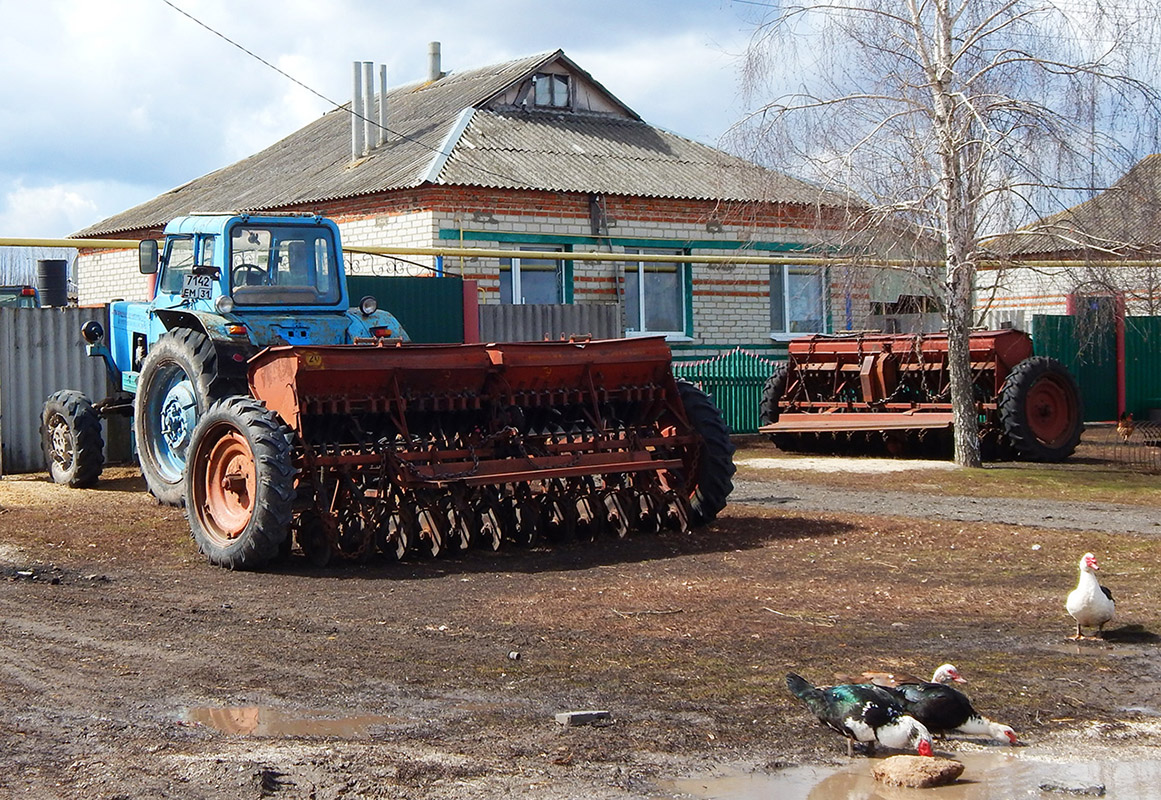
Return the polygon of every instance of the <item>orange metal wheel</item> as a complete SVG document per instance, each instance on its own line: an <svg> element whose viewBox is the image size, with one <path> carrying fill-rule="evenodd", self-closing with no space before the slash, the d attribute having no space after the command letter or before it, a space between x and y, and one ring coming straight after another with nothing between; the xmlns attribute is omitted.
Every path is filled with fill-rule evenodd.
<svg viewBox="0 0 1161 800"><path fill-rule="evenodd" d="M221 436L206 455L204 467L204 497L198 498L207 533L221 545L226 545L243 533L253 514L255 498L256 476L254 456L245 437L234 429Z"/></svg>
<svg viewBox="0 0 1161 800"><path fill-rule="evenodd" d="M276 414L247 396L234 396L215 403L200 420L192 435L185 477L186 512L195 541L211 563L233 569L257 569L285 551L293 515L296 476L290 446L290 431Z"/></svg>

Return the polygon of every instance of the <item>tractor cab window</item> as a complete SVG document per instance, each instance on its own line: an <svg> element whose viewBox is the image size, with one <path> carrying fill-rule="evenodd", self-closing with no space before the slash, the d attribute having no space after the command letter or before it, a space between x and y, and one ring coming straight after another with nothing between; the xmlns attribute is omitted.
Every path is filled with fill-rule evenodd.
<svg viewBox="0 0 1161 800"><path fill-rule="evenodd" d="M233 298L237 303L245 305L312 305L337 303L341 298L338 275L339 266L333 241L328 230L287 226L272 226L266 227L240 226L234 230L231 238L230 277Z"/></svg>
<svg viewBox="0 0 1161 800"><path fill-rule="evenodd" d="M162 272L158 286L158 291L169 294L178 294L182 292L184 278L189 275L195 262L194 255L194 241L193 236L169 239L163 261Z"/></svg>

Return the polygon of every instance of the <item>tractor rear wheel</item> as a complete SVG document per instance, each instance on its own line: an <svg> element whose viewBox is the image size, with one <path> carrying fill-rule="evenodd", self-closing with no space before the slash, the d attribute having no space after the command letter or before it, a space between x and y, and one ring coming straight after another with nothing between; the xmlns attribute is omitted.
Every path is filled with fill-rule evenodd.
<svg viewBox="0 0 1161 800"><path fill-rule="evenodd" d="M730 432L722 417L721 412L706 393L693 384L685 381L676 381L679 395L690 423L702 440L701 450L697 462L697 473L695 477L695 488L689 499L692 513L691 524L695 526L712 521L726 505L728 497L733 488L732 477L737 469L732 461L735 447L730 438Z"/></svg>
<svg viewBox="0 0 1161 800"><path fill-rule="evenodd" d="M1082 401L1076 382L1060 362L1047 357L1033 356L1017 364L1005 379L998 401L1000 422L1009 441L1020 455L1032 461L1051 462L1062 461L1074 452L1083 431Z"/></svg>
<svg viewBox="0 0 1161 800"><path fill-rule="evenodd" d="M64 390L55 393L46 400L42 410L40 431L43 450L51 478L54 482L76 488L87 488L96 484L103 468L103 442L99 415L88 398L80 391Z"/></svg>
<svg viewBox="0 0 1161 800"><path fill-rule="evenodd" d="M234 396L215 403L202 417L194 431L188 450L189 456L184 482L186 513L195 541L210 563L232 569L255 569L278 557L290 530L295 493L290 430L278 415L250 397Z"/></svg>
<svg viewBox="0 0 1161 800"><path fill-rule="evenodd" d="M214 386L217 376L217 356L213 344L203 333L189 329L176 329L164 333L151 347L141 367L134 404L134 431L141 470L149 490L162 504L176 506L182 503L183 473L193 431L200 417L221 392Z"/></svg>

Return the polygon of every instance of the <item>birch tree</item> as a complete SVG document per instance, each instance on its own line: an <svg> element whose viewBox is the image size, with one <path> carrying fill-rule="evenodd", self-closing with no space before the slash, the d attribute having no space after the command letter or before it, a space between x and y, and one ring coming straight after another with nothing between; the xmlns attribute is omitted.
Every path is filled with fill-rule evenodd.
<svg viewBox="0 0 1161 800"><path fill-rule="evenodd" d="M939 254L936 275L946 315L956 464L975 467L981 464L968 342L974 324L973 288L984 239L1078 202L1119 174L1156 140L1157 94L1151 87L1157 38L1155 0L918 0L838 0L800 4L769 3L767 15L758 20L744 59L743 80L755 110L735 128L734 144L756 158L811 177L828 189L843 187L866 202L872 224L889 228L901 221L932 238Z"/></svg>

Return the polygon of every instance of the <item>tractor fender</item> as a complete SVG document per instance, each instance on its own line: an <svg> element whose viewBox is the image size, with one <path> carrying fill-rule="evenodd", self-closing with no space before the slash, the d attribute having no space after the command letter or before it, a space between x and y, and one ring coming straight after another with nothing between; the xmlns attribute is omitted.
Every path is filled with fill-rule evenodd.
<svg viewBox="0 0 1161 800"><path fill-rule="evenodd" d="M377 338L373 329L381 330L386 329L391 331L381 338L396 339L406 342L411 340L402 325L394 315L389 312L380 309L365 317L358 309L350 309L346 312L347 322L347 341L352 342L358 339Z"/></svg>
<svg viewBox="0 0 1161 800"><path fill-rule="evenodd" d="M249 358L261 349L250 340L248 333L231 334L227 326L234 324L244 324L239 320L232 320L219 314L185 309L157 309L155 313L169 331L178 328L186 328L203 332L213 345L217 354L219 378L245 380Z"/></svg>

